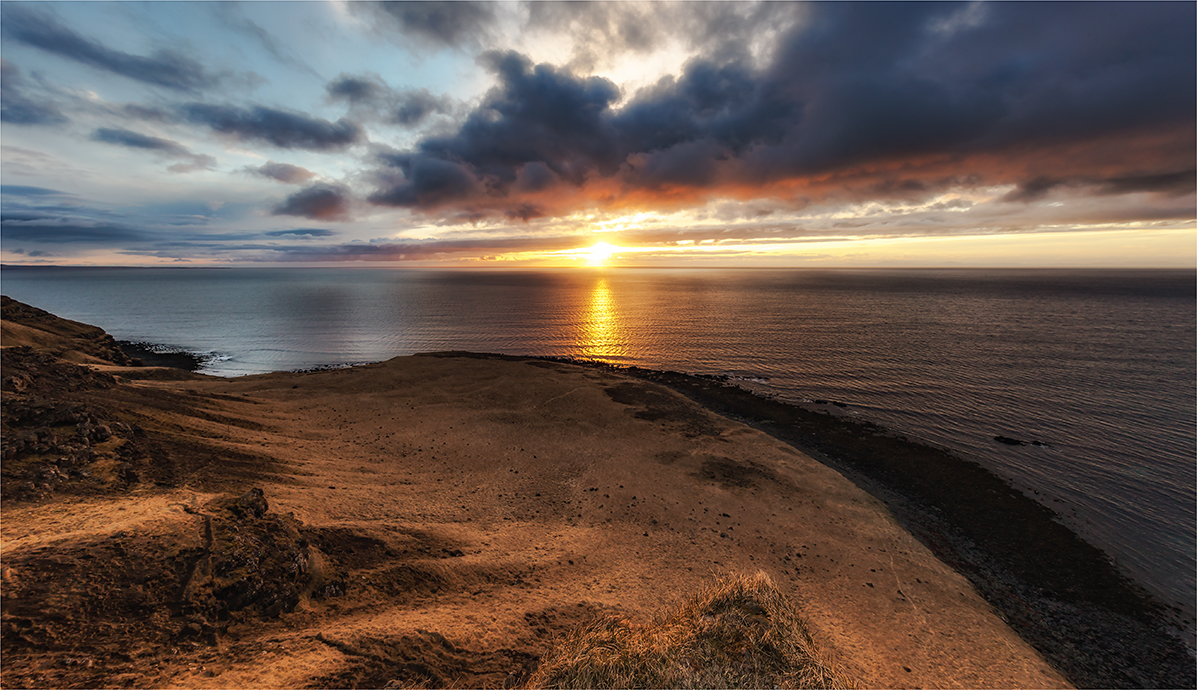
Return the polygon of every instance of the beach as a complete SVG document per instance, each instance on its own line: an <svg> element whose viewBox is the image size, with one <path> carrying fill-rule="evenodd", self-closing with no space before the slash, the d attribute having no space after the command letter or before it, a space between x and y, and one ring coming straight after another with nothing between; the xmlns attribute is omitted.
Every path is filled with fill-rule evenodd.
<svg viewBox="0 0 1197 690"><path fill-rule="evenodd" d="M961 573L977 567L963 561L950 566L908 530L913 510L900 515L835 468L826 443L803 450L780 434L712 411L648 374L532 358L442 352L335 370L218 378L135 364L103 332L5 303L4 335L3 685L10 686L246 687L517 686L525 684L556 639L606 615L644 621L721 577L763 574L793 603L826 661L864 687L1063 687L1115 676L1064 674L1007 623L1008 615L985 599L1000 596ZM1123 676L1119 685L1185 679L1166 640L1155 645L1156 658L1131 660L1171 676ZM1142 619L1142 611L1105 602L1107 616ZM691 388L718 388L718 382L689 379ZM877 483L883 499L899 482ZM849 461L839 470L866 472Z"/></svg>

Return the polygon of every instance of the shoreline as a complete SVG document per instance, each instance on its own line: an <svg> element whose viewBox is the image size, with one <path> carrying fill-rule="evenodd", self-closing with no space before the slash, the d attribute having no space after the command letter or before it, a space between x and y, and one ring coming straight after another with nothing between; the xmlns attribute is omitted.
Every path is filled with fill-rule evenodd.
<svg viewBox="0 0 1197 690"><path fill-rule="evenodd" d="M1078 685L1100 687L1197 685L1197 657L1185 637L1193 632L1177 620L1180 612L1162 602L1119 569L1109 555L1060 523L1052 510L1011 487L1009 482L953 451L901 436L874 422L841 417L792 403L774 400L738 386L727 376L699 375L565 357L451 351L423 353L411 356L449 356L506 361L538 360L606 370L667 386L715 413L736 420L791 445L838 472L886 505L913 536L961 574L965 575L1008 624ZM159 365L196 372L202 361L188 353L191 359L164 357ZM286 373L308 373L366 366L357 363L304 369ZM1135 659L1151 659L1151 666L1164 665L1165 671L1152 670ZM919 468L916 463L930 460L933 469ZM900 458L897 463L884 460L885 455ZM1036 552L1028 552L1024 544L1033 544ZM187 369L193 359L197 368Z"/></svg>
<svg viewBox="0 0 1197 690"><path fill-rule="evenodd" d="M720 380L675 372L591 363L595 366L614 368L627 375L664 385L713 411L773 436L831 467L887 506L903 526L942 560L966 576L1006 622L1078 685L1105 687L1140 684L1149 687L1194 687L1197 658L1183 639L1187 629L1176 619L1180 612L1162 602L1118 568L1110 556L1061 524L1053 511L1015 489L1005 479L951 451L900 436L873 422L843 417L767 398Z"/></svg>
<svg viewBox="0 0 1197 690"><path fill-rule="evenodd" d="M109 547L107 539L80 545L89 556L30 550L28 540L44 530L52 545L65 543L58 527L37 527L42 516L56 524L79 517L78 530L100 530L94 516L160 505L146 515L187 535L195 533L195 515L216 515L204 504L220 494L262 485L274 511L290 512L331 570L371 583L317 602L302 597L294 613L260 624L321 668L348 653L348 660L379 656L346 617L398 604L388 616L416 631L404 644L414 654L432 644L429 660L457 648L427 641L424 630L441 631L460 645L466 629L452 621L478 612L475 599L495 597L485 609L499 616L481 627L484 639L515 639L503 606L521 611L530 601L558 602L530 614L542 629L564 631L606 610L643 611L702 580L702 574L764 568L804 609L833 648L867 685L1055 685L1049 676L1003 676L1023 651L1006 661L990 656L1008 624L1074 683L1107 687L1192 686L1193 665L1183 646L1152 622L1158 613L1135 587L1101 566L1104 555L1046 517L995 476L945 452L892 436L879 429L762 398L717 379L591 363L476 353L432 353L353 368L225 379L103 363L104 348L93 348L84 366L5 346L5 425L58 411L84 417L78 424L92 436L91 475L46 471L55 489L34 499L16 499L6 488L6 615L14 604L11 592L63 567L37 553L87 559ZM249 631L208 616L166 623L172 645L191 628L198 637L211 636L217 657L196 646L189 659L237 658ZM224 669L223 676L175 675L168 685L272 684L239 663ZM5 651L38 638L22 618L5 617ZM510 651L524 666L548 639L522 642ZM1050 569L1026 550L1027 539L1060 556ZM976 510L971 523L943 499L959 494ZM398 658L360 662L379 674L408 662ZM153 549L138 533L121 530L126 549ZM320 625L324 638L282 633L291 626ZM894 594L873 588L890 570L901 584ZM41 462L35 445L14 454L20 463ZM582 596L580 617L553 607ZM48 413L35 392L78 402L55 403ZM937 472L928 480L917 472L930 456ZM366 676L321 676L337 686ZM919 486L942 487L950 495L917 494ZM501 588L477 573L503 571ZM368 422L388 409L404 420ZM398 558L398 566L379 572L380 558ZM54 446L40 431L29 443ZM986 520L986 510L999 510L1003 522ZM167 510L168 502L182 500L188 509ZM896 468L876 459L899 457Z"/></svg>
<svg viewBox="0 0 1197 690"><path fill-rule="evenodd" d="M423 353L412 356L475 358L484 360L557 362L615 372L666 386L711 411L747 425L796 448L838 472L886 505L904 527L943 561L965 576L1015 630L1079 687L1194 686L1197 660L1184 640L1185 627L1176 620L1177 613L1117 568L1110 556L1057 521L1055 512L1012 488L1006 480L949 450L900 436L869 420L855 420L764 397L734 384L729 377L699 375L563 357L451 351ZM290 373L342 370L365 364L311 368ZM917 467L928 460L932 469Z"/></svg>
<svg viewBox="0 0 1197 690"><path fill-rule="evenodd" d="M835 470L885 505L905 528L941 560L966 577L1012 628L1079 687L1197 687L1197 657L1183 639L1187 629L1177 619L1179 612L1161 601L1120 570L1109 555L1060 523L1052 510L1013 488L1010 483L973 461L963 459L950 450L906 438L868 420L856 420L761 396L738 386L726 376L708 376L552 356L525 356L464 352L422 354L512 361L535 360L565 363L611 371L668 387L711 411L772 436Z"/></svg>

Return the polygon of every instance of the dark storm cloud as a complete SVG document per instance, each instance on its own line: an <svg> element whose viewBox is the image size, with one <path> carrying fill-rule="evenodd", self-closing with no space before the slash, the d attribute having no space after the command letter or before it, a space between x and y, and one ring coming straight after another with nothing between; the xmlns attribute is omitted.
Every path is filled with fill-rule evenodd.
<svg viewBox="0 0 1197 690"><path fill-rule="evenodd" d="M253 174L289 184L300 184L313 178L317 175L308 169L290 164L269 161L258 167L246 167L245 170Z"/></svg>
<svg viewBox="0 0 1197 690"><path fill-rule="evenodd" d="M418 124L430 115L436 113L446 113L450 111L451 101L444 97L435 96L425 89L398 92L395 95L395 99L391 112L391 121L405 126L413 126Z"/></svg>
<svg viewBox="0 0 1197 690"><path fill-rule="evenodd" d="M1052 178L1044 176L1040 176L1021 182L1018 187L1002 197L1003 201L1014 202L1026 202L1039 200L1047 195L1050 191L1065 184L1065 180Z"/></svg>
<svg viewBox="0 0 1197 690"><path fill-rule="evenodd" d="M355 75L342 74L326 85L330 99L350 103L356 116L368 115L370 118L409 127L417 126L432 114L449 114L453 109L453 100L447 97L434 95L426 89L397 90L390 87L377 75Z"/></svg>
<svg viewBox="0 0 1197 690"><path fill-rule="evenodd" d="M1021 182L1016 189L1003 196L1003 201L1024 202L1035 201L1043 198L1056 188L1067 188L1088 187L1095 188L1095 193L1101 195L1112 195L1142 192L1156 193L1174 196L1194 193L1197 189L1197 170L1189 170L1149 175L1133 175L1102 179L1080 177L1071 179L1040 176Z"/></svg>
<svg viewBox="0 0 1197 690"><path fill-rule="evenodd" d="M495 18L495 3L470 1L448 2L401 1L397 2L355 2L349 4L350 10L367 13L382 26L394 29L406 37L433 46L460 47L479 44L491 31Z"/></svg>
<svg viewBox="0 0 1197 690"><path fill-rule="evenodd" d="M339 185L323 184L316 184L290 195L279 205L272 210L272 215L288 215L304 217L316 220L349 220L350 193L348 189Z"/></svg>
<svg viewBox="0 0 1197 690"><path fill-rule="evenodd" d="M621 161L615 145L615 131L603 116L620 92L609 80L594 77L581 79L547 65L534 66L526 57L511 52L486 54L482 62L496 74L500 83L488 93L482 104L452 137L424 139L417 153L381 156L382 160L403 173L403 180L369 197L372 203L391 206L420 207L437 206L483 193L489 183L494 193L515 182L520 168L527 164L540 163L555 175L578 184L591 169L613 174Z"/></svg>
<svg viewBox="0 0 1197 690"><path fill-rule="evenodd" d="M175 51L159 50L147 58L115 50L78 34L47 13L35 10L22 3L2 3L3 34L12 40L35 47L50 53L145 83L182 91L190 91L214 85L216 80L197 62Z"/></svg>
<svg viewBox="0 0 1197 690"><path fill-rule="evenodd" d="M213 157L194 153L177 142L167 139L145 135L131 130L111 128L101 128L92 133L92 140L115 145L158 152L163 155L181 161L167 168L173 172L187 172L204 169L210 169L217 163Z"/></svg>
<svg viewBox="0 0 1197 690"><path fill-rule="evenodd" d="M1137 192L1151 192L1180 195L1192 193L1197 190L1197 170L1187 170L1181 172L1113 178L1105 181L1099 189L1099 193L1106 194L1119 194Z"/></svg>
<svg viewBox="0 0 1197 690"><path fill-rule="evenodd" d="M367 200L378 205L405 207L432 207L473 196L482 192L483 186L471 168L451 161L423 155L391 157L391 162L403 171L404 181L371 195Z"/></svg>
<svg viewBox="0 0 1197 690"><path fill-rule="evenodd" d="M256 106L246 108L198 103L189 103L180 108L183 118L192 123L208 126L215 131L242 139L262 141L281 148L322 151L343 149L362 140L364 135L360 125L343 118L334 123L327 120L311 117L300 113Z"/></svg>
<svg viewBox="0 0 1197 690"><path fill-rule="evenodd" d="M25 90L25 81L18 68L6 60L0 59L0 121L16 124L50 125L65 123L67 119L52 102L42 101L28 95Z"/></svg>
<svg viewBox="0 0 1197 690"><path fill-rule="evenodd" d="M1133 192L1138 184L1167 184L1180 165L1191 165L1197 107L1196 5L1189 3L999 3L995 4L831 3L802 7L802 20L780 38L765 65L751 55L749 41L723 40L720 50L692 59L679 74L640 91L617 110L619 92L611 82L532 62L517 53L487 53L480 62L496 75L496 85L452 135L425 138L408 153L380 155L382 187L368 198L375 204L431 209L453 205L473 213L519 215L536 203L520 197L563 184L593 191L593 200L687 190L698 195L800 179L873 194L888 184L893 195L906 196L940 188L943 180L973 179L977 184L1020 184L1009 200L1029 201L1073 180L1126 179L1100 187L1103 193ZM719 4L692 12L739 17L737 27L766 27L756 9ZM542 22L575 22L589 10L584 6L532 6ZM642 9L601 7L604 33L621 33L622 18ZM1147 153L1136 141L1172 135L1174 142ZM650 45L654 39L627 34L626 46ZM927 172L904 172L916 160Z"/></svg>

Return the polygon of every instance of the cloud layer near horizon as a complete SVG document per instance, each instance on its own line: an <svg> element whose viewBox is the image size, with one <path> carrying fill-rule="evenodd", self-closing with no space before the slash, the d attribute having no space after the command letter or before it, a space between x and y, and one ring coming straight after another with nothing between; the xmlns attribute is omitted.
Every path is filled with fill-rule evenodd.
<svg viewBox="0 0 1197 690"><path fill-rule="evenodd" d="M261 102L250 94L269 78L187 48L160 45L125 51L67 21L70 7L4 3L4 105L8 168L36 172L37 141L79 139L139 152L176 173L242 180L307 185L288 194L280 185L255 204L230 186L228 197L202 200L222 213L198 212L214 236L255 235L295 241L298 255L338 259L361 255L319 233L304 235L268 224L289 215L334 224L336 238L356 237L372 247L393 246L392 256L429 256L412 246L470 248L489 254L515 247L550 250L593 242L583 221L650 212L673 217L672 226L629 229L621 241L698 241L727 233L799 239L846 232L852 221L866 217L872 234L934 235L968 228L1017 233L1046 225L1181 222L1193 219L1197 117L1197 5L1190 3L826 3L688 3L457 3L350 3L344 24L378 46L401 45L416 66L435 58L473 65L484 87L471 97L431 89L383 65L310 65L299 62L286 39L247 19L273 67L310 82L325 70L308 102ZM26 215L3 227L6 246L65 245L103 236L102 226L86 231L10 195L6 206ZM68 68L129 83L139 100L119 103L54 84L54 70ZM136 253L130 233L111 229L113 248ZM667 60L658 74L628 71L625 65ZM879 220L878 208L900 208L907 225ZM559 46L553 63L535 59L539 43ZM243 260L276 260L277 254L242 250ZM36 183L39 178L5 173L5 183Z"/></svg>

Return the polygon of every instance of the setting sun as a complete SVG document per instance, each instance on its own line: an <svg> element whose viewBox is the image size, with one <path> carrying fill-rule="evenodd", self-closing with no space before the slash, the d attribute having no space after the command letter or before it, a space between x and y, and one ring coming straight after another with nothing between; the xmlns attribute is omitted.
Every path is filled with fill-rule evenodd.
<svg viewBox="0 0 1197 690"><path fill-rule="evenodd" d="M583 254L588 262L593 265L602 264L612 256L615 252L619 251L620 248L605 242L598 242Z"/></svg>

